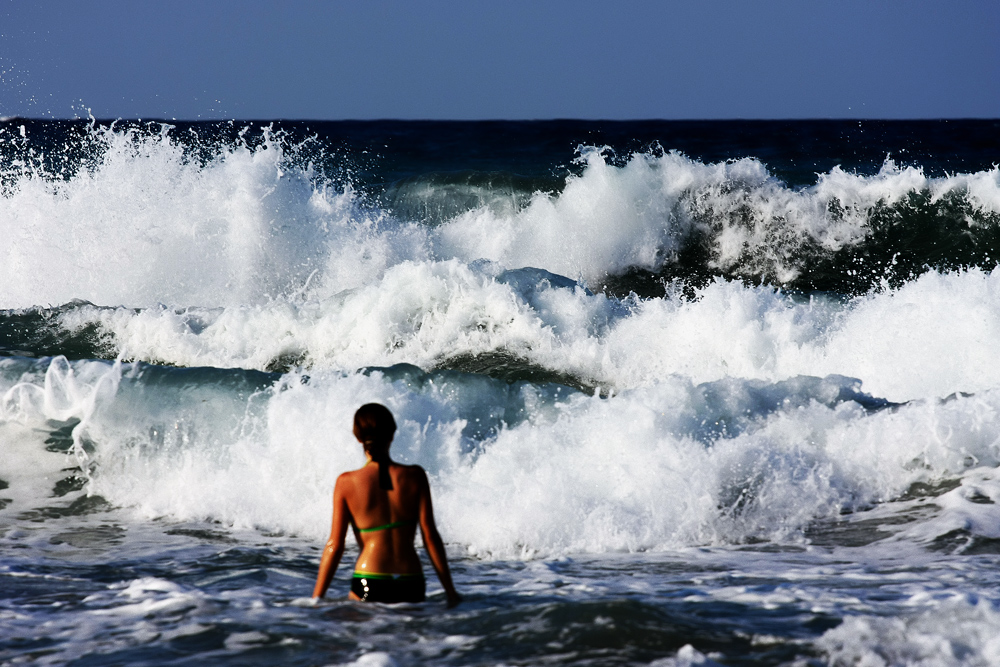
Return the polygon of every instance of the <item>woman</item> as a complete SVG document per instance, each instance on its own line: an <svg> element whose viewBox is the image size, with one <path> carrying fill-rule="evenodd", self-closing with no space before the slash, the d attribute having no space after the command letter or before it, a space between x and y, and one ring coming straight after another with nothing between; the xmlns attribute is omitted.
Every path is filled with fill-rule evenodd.
<svg viewBox="0 0 1000 667"><path fill-rule="evenodd" d="M425 583L421 563L414 547L416 529L419 525L429 557L446 594L449 608L461 601L452 583L443 543L435 525L429 486L425 471L419 466L394 463L389 456L389 448L397 427L389 409L379 404L370 403L362 406L355 414L353 433L364 448L368 462L360 469L344 473L338 477L333 494L333 514L331 534L323 553L313 597L324 597L344 552L347 527L351 525L360 550L355 567L349 599L376 602L422 602L425 598Z"/></svg>

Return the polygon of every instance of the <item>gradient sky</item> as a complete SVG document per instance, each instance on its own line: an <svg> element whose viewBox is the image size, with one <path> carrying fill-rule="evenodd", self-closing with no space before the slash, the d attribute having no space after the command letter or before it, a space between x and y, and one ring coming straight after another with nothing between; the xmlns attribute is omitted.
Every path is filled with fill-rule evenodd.
<svg viewBox="0 0 1000 667"><path fill-rule="evenodd" d="M199 119L542 118L634 119L639 118L919 118L1000 117L1000 3L995 0L745 0L611 1L345 0L262 2L258 0L99 0L63 2L0 0L0 116Z"/></svg>

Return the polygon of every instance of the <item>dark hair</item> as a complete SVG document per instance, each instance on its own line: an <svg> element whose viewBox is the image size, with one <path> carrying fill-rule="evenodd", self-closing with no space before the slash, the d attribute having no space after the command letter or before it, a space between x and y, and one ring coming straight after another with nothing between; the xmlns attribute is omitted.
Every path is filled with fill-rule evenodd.
<svg viewBox="0 0 1000 667"><path fill-rule="evenodd" d="M380 488L387 490L392 490L393 486L389 471L389 447L397 427L391 412L383 405L375 403L369 403L360 407L355 414L353 432L356 437L363 445L365 450L379 466L379 480Z"/></svg>

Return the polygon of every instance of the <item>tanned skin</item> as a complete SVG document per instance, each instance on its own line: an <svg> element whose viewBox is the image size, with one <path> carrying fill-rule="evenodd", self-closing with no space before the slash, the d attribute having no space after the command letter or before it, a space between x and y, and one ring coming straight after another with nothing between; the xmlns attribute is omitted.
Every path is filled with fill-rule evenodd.
<svg viewBox="0 0 1000 667"><path fill-rule="evenodd" d="M416 528L414 524L362 534L356 527L370 528L400 521L414 521L419 525L425 547L446 595L449 609L462 601L452 582L444 546L435 524L430 489L425 471L418 465L403 465L387 460L393 488L389 491L379 487L378 466L369 453L365 467L344 473L338 477L333 494L333 512L331 533L323 553L313 594L313 598L323 598L344 553L347 528L351 527L361 551L354 569L359 572L402 574L417 574L423 571L414 545ZM348 599L360 600L352 591Z"/></svg>

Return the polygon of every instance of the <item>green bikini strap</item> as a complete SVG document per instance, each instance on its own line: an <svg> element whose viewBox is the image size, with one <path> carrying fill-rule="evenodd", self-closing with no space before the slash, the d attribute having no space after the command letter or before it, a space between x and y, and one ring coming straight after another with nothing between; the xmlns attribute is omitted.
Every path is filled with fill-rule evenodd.
<svg viewBox="0 0 1000 667"><path fill-rule="evenodd" d="M416 520L403 520L379 526L364 529L358 528L358 532L365 533L390 529L411 525L416 525Z"/></svg>

